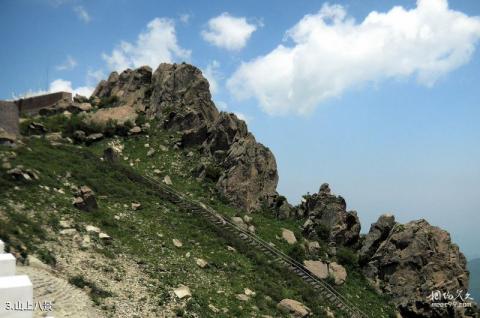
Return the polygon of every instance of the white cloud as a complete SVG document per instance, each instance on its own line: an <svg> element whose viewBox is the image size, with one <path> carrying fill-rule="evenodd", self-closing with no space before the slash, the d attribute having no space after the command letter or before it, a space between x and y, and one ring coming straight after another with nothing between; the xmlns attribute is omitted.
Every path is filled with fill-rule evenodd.
<svg viewBox="0 0 480 318"><path fill-rule="evenodd" d="M62 91L70 92L74 95L77 94L82 95L88 97L93 93L94 87L86 86L78 87L73 89L71 81L66 80L62 79L56 79L49 84L48 90L39 90L35 91L31 90L21 94L18 96L14 94L12 95L13 99L25 98L30 97L51 93Z"/></svg>
<svg viewBox="0 0 480 318"><path fill-rule="evenodd" d="M61 79L57 79L53 81L52 81L49 86L49 92L53 92L62 91L70 92L74 95L77 94L89 97L92 93L94 89L93 87L84 86L75 88L72 88L72 83L69 81Z"/></svg>
<svg viewBox="0 0 480 318"><path fill-rule="evenodd" d="M77 65L77 63L75 59L69 55L67 55L67 57L65 61L61 64L60 64L55 67L56 69L61 71L64 70L70 70L74 69Z"/></svg>
<svg viewBox="0 0 480 318"><path fill-rule="evenodd" d="M91 20L91 18L87 10L82 6L75 6L73 9L79 19L85 23L89 23Z"/></svg>
<svg viewBox="0 0 480 318"><path fill-rule="evenodd" d="M237 116L237 118L238 118L244 121L248 124L250 123L250 122L253 118L250 116L246 115L243 113L235 111L231 112ZM220 111L228 112L228 108L229 108L227 103L223 101L215 101L215 104Z"/></svg>
<svg viewBox="0 0 480 318"><path fill-rule="evenodd" d="M216 60L214 60L208 64L203 73L203 74L208 81L210 85L210 91L213 97L217 92L218 94L219 85L218 81L220 80L221 76L220 71L219 73L220 63Z"/></svg>
<svg viewBox="0 0 480 318"><path fill-rule="evenodd" d="M188 14L184 13L186 14L181 14L179 17L180 22L182 22L184 24L188 24L190 20L191 16L192 15Z"/></svg>
<svg viewBox="0 0 480 318"><path fill-rule="evenodd" d="M222 101L216 101L214 102L218 109L222 111L226 111L228 108L228 104L226 102Z"/></svg>
<svg viewBox="0 0 480 318"><path fill-rule="evenodd" d="M244 121L245 121L245 123L249 124L249 123L251 120L252 119L248 116L240 112L233 112L237 117L238 118Z"/></svg>
<svg viewBox="0 0 480 318"><path fill-rule="evenodd" d="M88 68L86 78L86 82L88 86L97 85L100 81L106 77L102 69L93 70Z"/></svg>
<svg viewBox="0 0 480 318"><path fill-rule="evenodd" d="M244 47L254 31L257 29L257 25L248 23L245 17L232 17L229 13L225 12L220 15L209 20L207 30L203 30L201 34L204 40L218 47L227 49L228 50L238 50Z"/></svg>
<svg viewBox="0 0 480 318"><path fill-rule="evenodd" d="M102 54L103 59L107 62L109 68L113 70L122 71L127 68L134 68L146 65L155 68L162 62L171 62L180 59L189 59L191 52L180 47L177 43L175 28L173 20L162 18L156 18L149 22L145 31L139 34L135 44L123 41L112 51L111 55Z"/></svg>
<svg viewBox="0 0 480 318"><path fill-rule="evenodd" d="M318 104L327 99L342 94L346 89L368 83L374 83L387 79L416 77L418 82L427 86L433 86L438 79L469 61L480 36L480 18L468 16L460 12L449 9L447 0L418 0L416 8L408 10L398 6L385 13L371 12L361 23L357 23L350 17L342 6L325 4L318 13L304 16L295 26L286 32L286 40L291 40L293 45L281 44L269 53L241 65L228 81L227 85L232 94L241 99L253 97L257 99L263 110L270 114L285 114L289 113L306 114L313 111Z"/></svg>

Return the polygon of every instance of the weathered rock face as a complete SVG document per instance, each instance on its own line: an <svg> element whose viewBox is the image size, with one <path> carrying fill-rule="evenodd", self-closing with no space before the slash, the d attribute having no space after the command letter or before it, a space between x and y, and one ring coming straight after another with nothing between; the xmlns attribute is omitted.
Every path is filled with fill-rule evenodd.
<svg viewBox="0 0 480 318"><path fill-rule="evenodd" d="M359 252L359 260L360 264L365 264L375 253L379 247L382 242L386 240L391 230L395 224L395 217L389 214L385 214L380 216L376 223L373 223L370 228L369 233L366 235L361 248Z"/></svg>
<svg viewBox="0 0 480 318"><path fill-rule="evenodd" d="M458 290L468 291L468 272L466 268L466 259L457 246L451 242L449 233L437 227L430 225L426 220L413 221L403 225L397 224L393 225L394 219L390 216L382 216L377 223L373 224L361 250L363 258L365 274L375 281L380 290L393 296L393 300L403 317L465 317L463 310L448 308L432 308L431 301L427 297L435 291L448 292L456 294Z"/></svg>
<svg viewBox="0 0 480 318"><path fill-rule="evenodd" d="M247 137L248 133L247 127L244 121L238 119L234 114L230 113L226 113L222 112L218 117L213 126L209 129L208 133L208 137L206 141L206 151L213 155L218 151L222 151L225 152L229 150L231 145L240 140Z"/></svg>
<svg viewBox="0 0 480 318"><path fill-rule="evenodd" d="M150 67L144 66L134 70L127 69L119 75L117 72L112 72L107 80L102 80L97 86L91 97L92 99L97 98L105 100L110 98L112 103L116 106L128 106L133 108L138 111L144 111L148 108L150 100L151 90L152 71Z"/></svg>
<svg viewBox="0 0 480 318"><path fill-rule="evenodd" d="M185 64L170 64L162 63L153 74L152 83L151 109L150 114L158 117L164 119L165 127L169 129L182 130L197 128L205 124L209 125L213 123L218 116L218 111L211 99L208 82L202 75L201 71L197 68L191 65Z"/></svg>
<svg viewBox="0 0 480 318"><path fill-rule="evenodd" d="M268 197L275 195L278 178L275 158L269 149L258 143L248 130L244 121L229 113L219 113L211 98L208 82L197 67L186 64L169 64L163 63L152 73L150 68L144 67L134 70L126 70L120 74L113 72L107 80L100 82L92 96L92 103L95 99L106 102L110 108L96 112L95 119L116 120L130 116L135 120L137 113L145 113L148 118L158 118L162 124L162 128L182 133L181 143L184 148L196 146L222 170L215 179L217 189L236 205L248 211L259 209ZM113 115L121 112L121 118Z"/></svg>
<svg viewBox="0 0 480 318"><path fill-rule="evenodd" d="M323 184L320 189L319 193L307 197L305 201L301 203L297 210L297 216L308 218L303 227L305 235L309 238L314 239L324 239L332 241L340 245L353 246L358 242L360 229L360 223L357 215L355 211L346 211L346 201L340 196L332 195L328 184Z"/></svg>
<svg viewBox="0 0 480 318"><path fill-rule="evenodd" d="M69 99L62 99L53 105L49 107L43 108L39 110L39 115L44 116L49 116L66 112L73 113L87 112L92 110L92 105L87 102L81 102L73 101Z"/></svg>
<svg viewBox="0 0 480 318"><path fill-rule="evenodd" d="M254 136L250 134L245 138L243 138L233 143L227 153L224 161L220 163L224 170L217 183L217 187L228 199L249 211L259 209L263 200L271 194L275 192L278 181L276 162L274 157L270 150L261 144L256 142Z"/></svg>

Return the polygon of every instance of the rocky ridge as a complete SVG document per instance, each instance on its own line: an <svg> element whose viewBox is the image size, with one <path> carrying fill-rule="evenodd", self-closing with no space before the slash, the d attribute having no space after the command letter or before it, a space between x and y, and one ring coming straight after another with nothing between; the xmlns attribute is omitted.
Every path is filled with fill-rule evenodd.
<svg viewBox="0 0 480 318"><path fill-rule="evenodd" d="M392 296L401 314L406 317L475 317L473 311L469 309L448 307L431 307L433 300L428 298L437 291L452 293L456 295L459 290L463 294L468 290L468 278L469 274L466 268L466 260L456 244L452 243L449 233L435 226L430 225L427 221L423 219L402 224L396 223L393 215L382 215L371 227L359 252L360 260L364 272L376 285L379 290Z"/></svg>
<svg viewBox="0 0 480 318"><path fill-rule="evenodd" d="M185 148L196 147L210 159L213 164L221 167L220 171L211 173L208 163L198 167L198 176L205 176L208 172L210 177L217 184L217 189L238 206L248 211L258 210L267 198L275 195L278 176L275 158L269 149L256 141L253 135L249 133L246 124L231 113L219 112L213 103L209 90L209 84L198 68L187 64L167 64L163 63L154 72L148 67L142 67L135 70L128 69L120 74L113 72L106 81L101 81L90 98L102 101L111 100L116 108L127 108L138 114L142 114L148 118L159 118L163 129L179 132L180 138L179 146Z"/></svg>
<svg viewBox="0 0 480 318"><path fill-rule="evenodd" d="M326 241L338 247L348 247L357 255L360 268L371 281L379 292L390 295L402 317L475 317L474 309L468 308L438 307L432 306L433 302L430 298L433 292L453 293L462 292L463 298L468 290L469 274L466 265L466 260L456 244L452 242L448 232L432 225L423 219L402 224L395 221L395 217L390 214L381 215L377 221L371 225L368 235L360 236L360 221L355 211L347 211L346 201L340 196L333 195L328 184L322 184L318 193L304 196L304 200L293 210L297 218L304 219L303 234L309 239ZM307 264L321 264L324 268L321 275L326 276L326 264L316 261Z"/></svg>
<svg viewBox="0 0 480 318"><path fill-rule="evenodd" d="M299 206L292 207L285 198L276 192L278 176L275 158L269 149L256 141L244 122L231 113L219 112L212 101L207 81L196 67L186 64L161 64L154 72L148 67L125 71L120 74L113 72L106 81L100 82L89 101L97 111L88 113L89 121L105 124L113 120L120 126L141 117L158 119L160 129L176 132L179 139L175 147L196 150L205 157L193 171L200 178L207 178L215 182L217 190L239 207L249 212L268 206L279 218L298 218L305 221L302 228L304 236L310 240L319 240L350 249L358 256L360 267L382 293L390 294L403 317L473 317L468 310L433 308L427 297L432 290L468 290L468 273L464 256L451 241L448 233L429 224L424 220L410 222L403 225L397 223L392 215L383 215L372 225L368 234L362 237L360 233L360 224L356 211L348 211L345 199L332 194L328 184L323 184L318 193L307 195ZM142 133L143 126L129 128L128 134ZM87 108L86 102L78 97L76 109ZM68 111L75 111L71 106L62 106Z"/></svg>

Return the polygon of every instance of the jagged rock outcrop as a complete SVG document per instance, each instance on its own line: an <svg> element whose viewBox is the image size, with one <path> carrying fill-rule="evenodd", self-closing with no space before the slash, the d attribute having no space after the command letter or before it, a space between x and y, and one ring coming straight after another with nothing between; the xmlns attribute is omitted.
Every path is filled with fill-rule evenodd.
<svg viewBox="0 0 480 318"><path fill-rule="evenodd" d="M161 121L161 128L181 133L181 147L196 147L221 170L213 178L218 190L233 203L248 211L253 211L261 208L263 203L276 194L275 190L278 182L278 176L275 158L269 149L256 141L253 135L249 133L245 122L230 113L219 113L212 100L208 82L197 67L186 64L171 64L163 63L152 73L148 67L125 71L120 74L113 72L106 81L101 81L92 95L91 100L95 99L100 100L99 108L108 103L107 118L115 109L124 108L121 113L143 113L148 118L156 118ZM201 170L198 175L206 175Z"/></svg>
<svg viewBox="0 0 480 318"><path fill-rule="evenodd" d="M366 275L373 280L381 291L391 295L401 314L405 317L465 317L464 309L442 308L431 308L432 301L427 298L435 291L455 293L468 290L468 272L466 268L466 260L456 244L452 243L449 233L437 227L431 225L425 220L413 221L403 225L394 223L394 217L384 215L379 218L378 222L373 224L359 252L364 264L363 268Z"/></svg>
<svg viewBox="0 0 480 318"><path fill-rule="evenodd" d="M217 188L229 199L249 211L259 209L263 200L271 194L275 192L278 181L276 162L274 157L270 150L261 144L257 143L253 135L249 134L247 137L240 139L232 144L226 154L226 158L220 164L224 169L217 183Z"/></svg>
<svg viewBox="0 0 480 318"><path fill-rule="evenodd" d="M49 116L66 112L73 113L87 112L92 110L92 105L87 102L82 102L74 101L67 99L62 99L53 105L39 110L39 115L44 116Z"/></svg>
<svg viewBox="0 0 480 318"><path fill-rule="evenodd" d="M166 128L177 130L184 130L201 127L203 124L210 125L218 118L219 113L211 98L208 81L204 78L200 70L193 66L185 63L179 64L172 64L162 63L153 74L152 79L152 93L150 101L151 109L150 114L163 119Z"/></svg>
<svg viewBox="0 0 480 318"><path fill-rule="evenodd" d="M307 219L303 226L303 230L306 237L312 239L322 239L332 241L339 245L349 246L353 246L359 241L360 225L358 217L355 211L346 211L346 201L340 196L332 195L328 184L322 184L318 193L312 195L306 196L304 201L296 209L297 216L302 217Z"/></svg>
<svg viewBox="0 0 480 318"><path fill-rule="evenodd" d="M144 111L149 107L151 91L152 69L147 66L143 66L134 70L128 69L122 72L120 75L116 72L112 72L107 80L102 80L97 86L90 99L98 98L100 101L99 107L106 106L123 106L128 106L133 108L137 111Z"/></svg>
<svg viewBox="0 0 480 318"><path fill-rule="evenodd" d="M375 253L379 247L382 242L386 240L396 222L394 216L390 214L381 215L377 221L371 225L369 232L365 237L360 250L359 251L359 260L360 264L365 264Z"/></svg>

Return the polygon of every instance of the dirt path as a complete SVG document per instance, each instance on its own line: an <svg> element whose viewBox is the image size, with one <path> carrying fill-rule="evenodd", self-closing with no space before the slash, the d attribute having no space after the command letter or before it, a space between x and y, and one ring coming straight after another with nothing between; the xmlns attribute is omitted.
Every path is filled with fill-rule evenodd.
<svg viewBox="0 0 480 318"><path fill-rule="evenodd" d="M89 296L82 290L71 285L66 280L55 275L47 266L34 257L30 257L30 266L17 265L17 274L24 274L29 276L33 285L34 303L39 303L43 305L44 301L53 303L53 310L48 312L37 309L34 313L34 318L47 317L49 316L57 318L67 317L84 318L103 318L104 316L100 310L96 309Z"/></svg>

